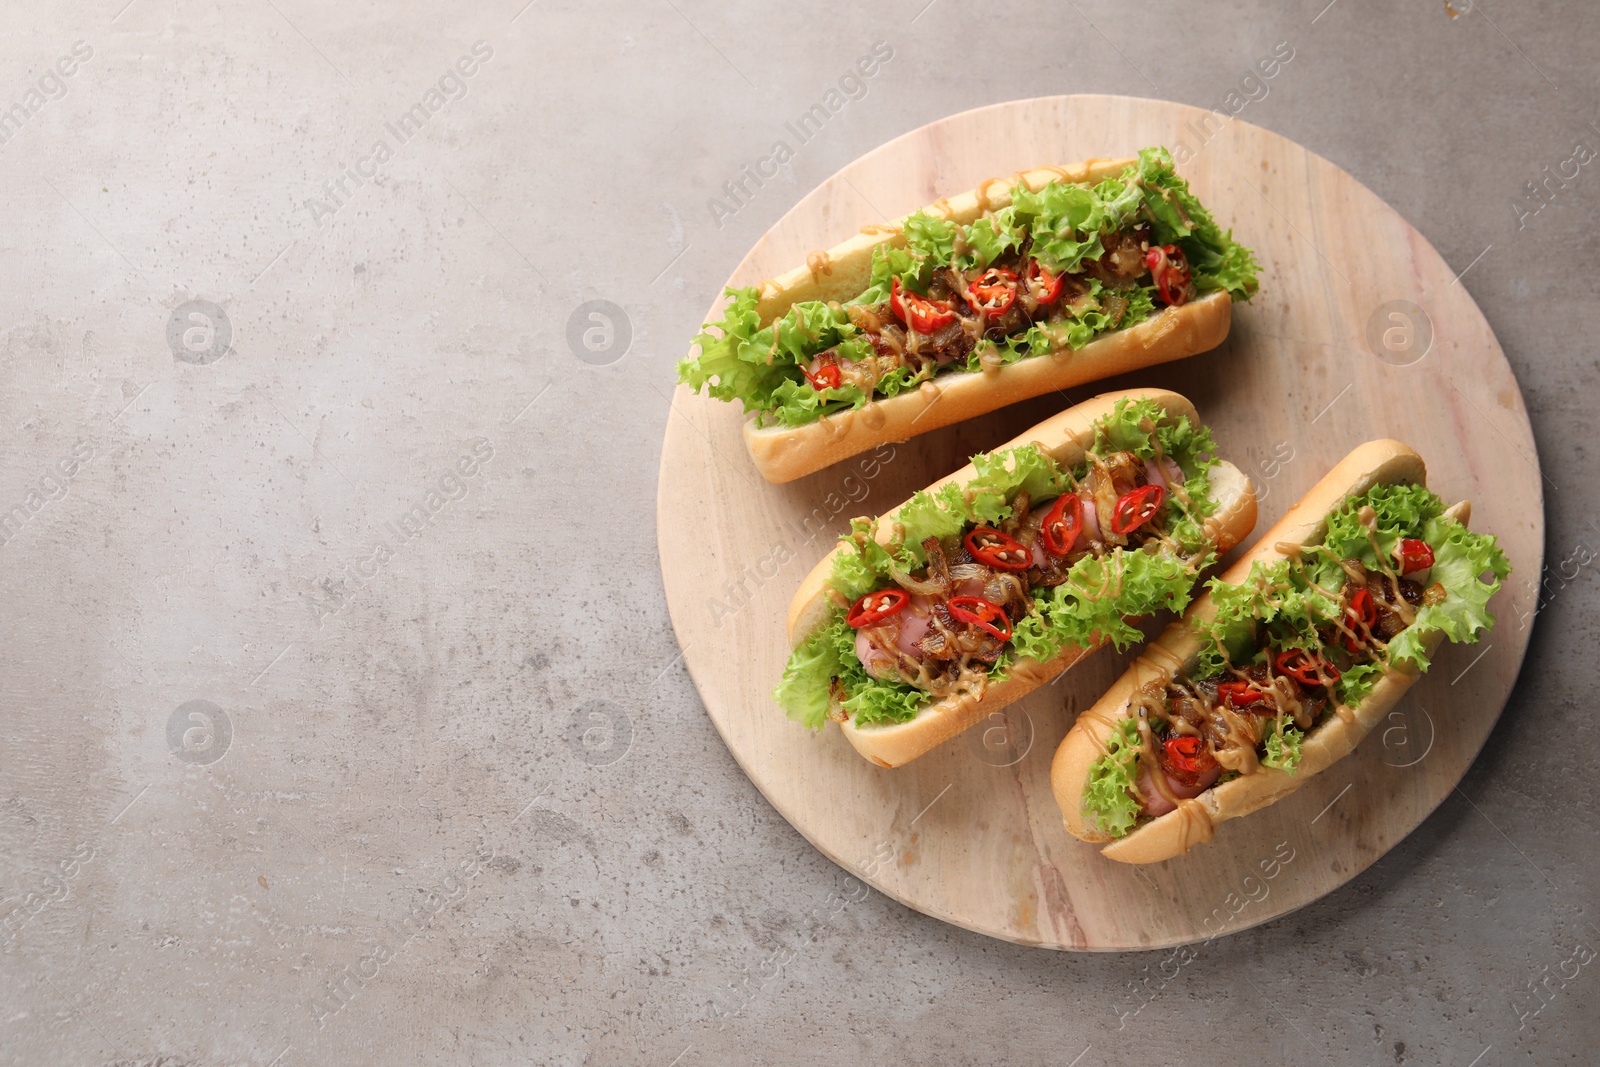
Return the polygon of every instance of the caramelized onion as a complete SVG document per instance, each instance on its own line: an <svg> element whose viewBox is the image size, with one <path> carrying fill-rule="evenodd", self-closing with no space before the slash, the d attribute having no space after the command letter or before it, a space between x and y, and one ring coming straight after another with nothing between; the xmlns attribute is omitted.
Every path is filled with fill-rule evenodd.
<svg viewBox="0 0 1600 1067"><path fill-rule="evenodd" d="M951 574L949 562L942 544L937 537L928 537L921 543L927 559L927 578L919 579L892 564L888 567L890 575L899 586L911 593L942 597L950 596Z"/></svg>
<svg viewBox="0 0 1600 1067"><path fill-rule="evenodd" d="M1108 516L1114 515L1118 496L1111 474L1104 466L1097 464L1091 475L1094 502L1098 511ZM1128 542L1126 537L1117 533L1107 524L1101 528L1102 540L1115 545L1124 545Z"/></svg>
<svg viewBox="0 0 1600 1067"><path fill-rule="evenodd" d="M1031 505L1031 495L1025 490L1019 490L1013 498L1010 505L1012 513L1009 517L1000 522L998 527L1001 531L1013 536L1017 535L1025 523L1029 520Z"/></svg>
<svg viewBox="0 0 1600 1067"><path fill-rule="evenodd" d="M886 305L851 305L846 308L846 313L852 324L865 331L882 333L891 321L885 314Z"/></svg>
<svg viewBox="0 0 1600 1067"><path fill-rule="evenodd" d="M1010 600L1019 600L1026 596L1026 590L1019 576L1013 573L995 572L984 585L983 597L992 603L1004 607Z"/></svg>
<svg viewBox="0 0 1600 1067"><path fill-rule="evenodd" d="M937 536L931 536L923 540L922 545L927 562L928 576L934 580L942 582L948 585L950 567L943 544Z"/></svg>
<svg viewBox="0 0 1600 1067"><path fill-rule="evenodd" d="M958 585L963 582L975 579L981 580L986 579L989 573L989 568L977 563L956 564L950 569L949 578L953 585Z"/></svg>
<svg viewBox="0 0 1600 1067"><path fill-rule="evenodd" d="M1130 303L1126 298L1116 295L1106 295L1103 301L1103 310L1113 325L1119 325L1126 313Z"/></svg>
<svg viewBox="0 0 1600 1067"><path fill-rule="evenodd" d="M926 579L917 579L891 563L888 569L891 577L902 588L911 593L942 597L949 594L949 580L942 581L932 576Z"/></svg>

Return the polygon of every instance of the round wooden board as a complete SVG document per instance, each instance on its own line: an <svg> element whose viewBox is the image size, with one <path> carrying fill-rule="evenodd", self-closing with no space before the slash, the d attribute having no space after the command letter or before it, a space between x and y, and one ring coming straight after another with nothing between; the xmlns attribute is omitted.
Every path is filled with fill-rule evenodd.
<svg viewBox="0 0 1600 1067"><path fill-rule="evenodd" d="M1454 788L1488 736L1510 691L1526 649L1544 540L1541 477L1520 390L1488 325L1450 267L1404 219L1339 168L1272 132L1171 102L1079 95L1021 101L959 114L911 132L853 162L805 198L756 244L729 282L754 285L857 232L994 177L1042 164L1131 155L1142 145L1167 144L1198 196L1261 259L1261 293L1235 310L1231 338L1217 351L1005 410L898 444L781 487L763 483L744 452L738 408L677 389L663 444L657 529L667 600L688 668L724 741L765 797L822 853L910 908L985 934L1031 945L1084 951L1167 947L1245 928L1303 906L1352 878L1415 828ZM1260 533L1355 444L1376 437L1399 437L1424 454L1436 492L1474 501L1473 526L1497 533L1517 570L1493 604L1500 623L1484 645L1446 648L1388 721L1353 754L1277 805L1220 827L1213 842L1166 863L1137 868L1112 862L1065 833L1049 785L1050 759L1078 710L1089 706L1134 655L1103 651L1001 715L897 771L867 764L832 727L818 736L787 720L770 696L789 651L784 622L792 591L855 514L876 514L1075 400L1131 385L1159 385L1188 395L1213 429L1224 455L1252 474L1262 495ZM1406 350L1407 316L1417 332Z"/></svg>

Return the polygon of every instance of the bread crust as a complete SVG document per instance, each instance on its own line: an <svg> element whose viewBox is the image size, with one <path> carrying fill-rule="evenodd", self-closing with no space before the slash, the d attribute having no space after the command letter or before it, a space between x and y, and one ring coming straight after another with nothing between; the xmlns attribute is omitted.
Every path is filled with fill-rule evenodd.
<svg viewBox="0 0 1600 1067"><path fill-rule="evenodd" d="M1109 842L1101 854L1123 863L1151 863L1180 855L1197 843L1210 840L1218 823L1256 811L1299 789L1309 779L1350 752L1399 699L1419 675L1413 670L1386 671L1349 720L1335 716L1312 730L1303 743L1301 761L1295 773L1265 767L1209 789L1196 798L1180 801L1176 810L1148 822L1117 840L1089 825L1080 802L1091 764L1104 753L1107 739L1131 709L1136 692L1146 684L1169 679L1197 655L1203 643L1189 623L1212 618L1215 608L1208 593L1197 599L1181 619L1157 638L1090 710L1084 712L1057 750L1051 769L1052 788L1068 832L1086 841ZM1426 483L1426 468L1419 454L1399 441L1377 440L1360 445L1330 471L1220 578L1235 585L1247 580L1252 564L1285 558L1278 544L1311 545L1325 537L1327 515L1345 499L1379 484ZM1464 523L1470 516L1470 506L1462 503L1448 512ZM1433 635L1427 647L1431 656L1442 635Z"/></svg>
<svg viewBox="0 0 1600 1067"><path fill-rule="evenodd" d="M906 394L871 401L858 410L840 412L799 427L757 427L753 413L744 423L744 440L755 464L765 480L781 485L888 442L896 442L1030 398L1209 350L1225 340L1231 324L1231 296L1220 290L1178 307L1166 308L1137 325L1105 335L1076 350L1066 349L1029 357L992 371L943 373ZM905 246L901 224L871 227L826 252L812 252L806 265L759 285L756 310L764 327L802 300L850 301L868 287L874 248ZM989 179L974 190L935 202L921 211L965 225L1012 202L1011 187L1019 181L1035 191L1051 181L1094 182L1119 174L1137 158L1090 160L1076 165L1041 167L1002 179Z"/></svg>
<svg viewBox="0 0 1600 1067"><path fill-rule="evenodd" d="M842 731L861 756L882 767L900 767L1049 681L1095 649L1069 647L1047 663L1023 658L1013 665L1007 680L987 686L981 699L961 694L933 703L907 723L860 727L851 722L839 724ZM1192 404L1179 394L1159 389L1139 389L1100 395L1061 412L994 450L1000 451L1032 443L1064 465L1077 465L1092 442L1094 421L1112 412L1118 400L1154 399L1173 421L1185 416L1198 425L1198 416ZM1206 521L1206 533L1216 544L1219 555L1229 550L1248 534L1256 520L1256 498L1250 480L1233 465L1222 461L1212 474L1212 487L1220 506ZM815 566L798 587L788 615L788 635L795 648L827 621L831 608L826 592L837 546ZM873 535L882 544L892 537L892 519L904 504L877 518ZM950 482L964 483L975 475L975 468L970 464L927 487L933 491Z"/></svg>

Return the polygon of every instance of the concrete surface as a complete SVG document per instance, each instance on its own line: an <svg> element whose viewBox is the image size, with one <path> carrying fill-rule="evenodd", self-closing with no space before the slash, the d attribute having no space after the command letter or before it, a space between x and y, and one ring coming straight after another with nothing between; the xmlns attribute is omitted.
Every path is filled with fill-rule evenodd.
<svg viewBox="0 0 1600 1067"><path fill-rule="evenodd" d="M1588 162L1537 201L1524 187L1598 147L1600 11L1585 3L1372 2L1018 5L984 16L950 0L895 2L838 14L821 5L359 3L117 1L7 4L0 99L19 103L1 144L0 505L13 511L0 556L5 635L0 648L0 1060L14 1064L151 1064L908 1062L1469 1064L1594 1062L1597 1006L1593 687L1596 523L1596 179ZM845 161L918 124L979 103L1078 90L1162 96L1207 106L1254 94L1241 114L1342 164L1407 216L1455 263L1501 338L1526 393L1549 483L1546 603L1520 684L1492 741L1454 797L1409 840L1341 891L1287 919L1214 943L1196 958L1051 955L973 936L851 887L763 802L718 741L677 658L654 561L653 487L674 364L732 264L793 201ZM881 39L894 57L746 204L709 203ZM1264 95L1243 76L1281 40L1295 52ZM613 300L611 334L580 305Z"/></svg>

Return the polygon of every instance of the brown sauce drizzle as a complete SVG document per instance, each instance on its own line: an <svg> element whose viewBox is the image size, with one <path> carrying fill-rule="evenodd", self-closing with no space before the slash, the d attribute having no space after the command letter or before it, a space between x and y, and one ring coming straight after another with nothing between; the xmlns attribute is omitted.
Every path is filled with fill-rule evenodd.
<svg viewBox="0 0 1600 1067"><path fill-rule="evenodd" d="M1182 800L1173 814L1180 816L1180 851L1185 852L1195 844L1210 842L1214 836L1215 826L1210 813L1198 798Z"/></svg>
<svg viewBox="0 0 1600 1067"><path fill-rule="evenodd" d="M1358 514L1359 521L1366 528L1368 540L1380 571L1384 576L1394 594L1392 601L1388 606L1397 613L1405 625L1409 626L1415 621L1416 615L1415 609L1407 603L1400 593L1400 574L1393 568L1377 543L1375 514L1370 507L1364 507Z"/></svg>
<svg viewBox="0 0 1600 1067"><path fill-rule="evenodd" d="M1137 794L1141 788L1142 771L1146 768L1145 760L1153 758L1155 743L1153 731L1149 721L1145 700L1140 699L1136 711L1140 746L1135 766L1133 791ZM1181 800L1169 788L1167 777L1158 766L1152 766L1147 777L1156 790L1170 803L1177 806Z"/></svg>
<svg viewBox="0 0 1600 1067"><path fill-rule="evenodd" d="M977 208L981 215L988 215L993 211L994 205L993 199L990 195L989 190L994 185L1008 185L1003 179L989 178L980 183L974 192Z"/></svg>
<svg viewBox="0 0 1600 1067"><path fill-rule="evenodd" d="M821 275L832 275L832 262L829 253L825 251L814 251L809 253L806 258L806 264L814 282L819 280Z"/></svg>

